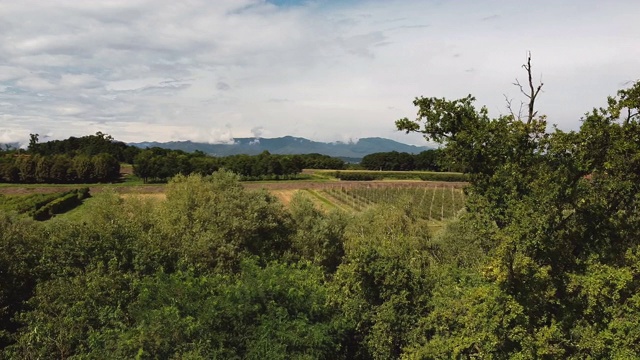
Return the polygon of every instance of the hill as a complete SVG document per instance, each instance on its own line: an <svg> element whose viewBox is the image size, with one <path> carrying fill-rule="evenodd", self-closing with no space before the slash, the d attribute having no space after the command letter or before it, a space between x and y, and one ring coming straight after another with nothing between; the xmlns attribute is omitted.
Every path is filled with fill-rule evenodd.
<svg viewBox="0 0 640 360"><path fill-rule="evenodd" d="M191 152L198 150L216 156L223 156L239 154L255 155L267 151L273 154L297 154L316 153L358 161L366 155L374 153L395 151L417 154L430 148L404 144L393 140L376 137L360 139L356 142L336 142L328 143L314 141L298 137L287 136L275 138L236 138L232 144L213 144L188 141L129 143L139 148L155 147L180 150Z"/></svg>

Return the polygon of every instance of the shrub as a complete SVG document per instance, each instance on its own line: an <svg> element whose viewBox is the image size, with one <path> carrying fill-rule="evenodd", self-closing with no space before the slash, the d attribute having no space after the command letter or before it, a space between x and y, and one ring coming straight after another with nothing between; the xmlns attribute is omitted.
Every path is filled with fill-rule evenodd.
<svg viewBox="0 0 640 360"><path fill-rule="evenodd" d="M54 215L64 213L73 209L82 204L83 199L90 197L89 188L83 188L79 189L75 189L68 192L62 193L56 198L42 206L34 209L32 216L34 220L42 221L50 219Z"/></svg>

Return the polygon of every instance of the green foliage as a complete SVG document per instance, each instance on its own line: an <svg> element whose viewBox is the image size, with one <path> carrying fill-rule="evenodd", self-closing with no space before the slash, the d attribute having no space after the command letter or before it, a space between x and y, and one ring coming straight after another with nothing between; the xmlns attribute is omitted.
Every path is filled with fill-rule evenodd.
<svg viewBox="0 0 640 360"><path fill-rule="evenodd" d="M238 181L237 176L228 172L220 171L207 178L199 175L178 176L169 183L166 190L167 200L163 202L158 226L159 236L173 239L178 245L179 251L189 264L194 264L202 268L232 269L238 265L239 260L243 254L257 255L266 260L275 259L289 249L290 220L277 199L264 191L247 192Z"/></svg>
<svg viewBox="0 0 640 360"><path fill-rule="evenodd" d="M55 215L67 212L82 204L82 200L90 196L88 187L81 189L76 189L68 192L62 193L59 196L52 200L43 204L42 202L36 204L35 208L32 213L33 218L40 221L47 220Z"/></svg>
<svg viewBox="0 0 640 360"><path fill-rule="evenodd" d="M370 154L363 157L360 164L363 168L368 170L391 171L412 171L416 170L437 171L443 171L450 166L445 166L444 161L440 150L427 150L417 154L401 153L396 151L376 153Z"/></svg>
<svg viewBox="0 0 640 360"><path fill-rule="evenodd" d="M344 230L347 225L349 218L345 213L335 211L327 214L317 209L311 200L297 192L289 205L295 231L291 240L292 253L294 257L298 257L312 262L316 265L321 266L329 273L334 273L341 261L344 254Z"/></svg>
<svg viewBox="0 0 640 360"><path fill-rule="evenodd" d="M8 196L0 194L0 204L3 210L9 212L14 211L20 214L28 213L37 210L43 206L59 197L61 193L53 193L51 194L38 194L20 195Z"/></svg>
<svg viewBox="0 0 640 360"><path fill-rule="evenodd" d="M150 277L141 283L138 298L131 305L130 312L136 325L120 334L117 343L124 345L123 358L139 354L144 358L169 358L195 354L204 358L222 357L226 358L271 359L302 358L327 359L335 357L337 347L333 334L337 329L331 323L335 314L326 304L326 290L322 284L322 273L316 268L304 264L291 266L274 263L262 269L250 261L244 261L238 276L230 277L219 275L204 277L195 277L187 273Z"/></svg>
<svg viewBox="0 0 640 360"><path fill-rule="evenodd" d="M343 262L339 267L332 285L332 302L341 309L349 330L344 340L347 358L356 359L387 359L398 358L402 352L402 348L408 344L408 334L416 325L418 319L428 313L427 303L433 285L429 278L429 265L432 259L428 231L424 223L416 222L400 208L385 207L366 212L350 223L346 230L345 255Z"/></svg>
<svg viewBox="0 0 640 360"><path fill-rule="evenodd" d="M28 214L36 220L47 220L56 214L60 214L68 211L82 204L83 199L90 197L89 188L81 188L59 193L6 196L0 195L0 208L9 211L14 211L20 214Z"/></svg>
<svg viewBox="0 0 640 360"><path fill-rule="evenodd" d="M579 132L546 131L546 119L531 112L527 121L511 116L489 119L486 109L475 110L472 97L451 101L434 98L419 98L413 103L419 107L417 120L400 119L396 124L401 130L422 132L428 138L445 144L444 153L454 162L463 166L471 178L469 212L480 215L492 230L482 243L495 245L487 254L482 273L486 283L478 289L490 288L491 292L482 291L478 293L483 304L495 303L509 312L499 317L510 322L480 325L471 321L451 328L453 317L434 324L423 333L428 338L418 357L447 357L470 356L506 358L514 357L531 358L547 357L580 358L638 357L638 349L630 342L613 340L612 326L631 339L637 335L627 327L628 321L637 316L633 295L639 290L633 263L626 259L637 249L640 232L638 206L640 187L640 150L637 99L639 82L630 89L620 91L617 98L609 98L609 107L586 114ZM470 329L482 329L487 335L457 348L450 348L449 344L458 344ZM454 317L490 320L489 314L476 313L480 308L471 304ZM475 286L464 290L463 295L473 294ZM451 302L465 302L451 293ZM438 318L427 317L425 323L433 324Z"/></svg>
<svg viewBox="0 0 640 360"><path fill-rule="evenodd" d="M351 181L365 181L382 180L384 176L380 173L363 172L359 171L356 172L352 171L347 172L335 171L335 177L340 180Z"/></svg>
<svg viewBox="0 0 640 360"><path fill-rule="evenodd" d="M465 174L460 173L440 172L410 171L374 171L350 170L348 171L322 172L321 173L330 174L338 179L348 181L357 181L390 180L412 180L435 181L458 182L465 182L469 180L469 177Z"/></svg>
<svg viewBox="0 0 640 360"><path fill-rule="evenodd" d="M23 311L27 309L25 303L32 295L37 282L40 277L38 265L41 258L42 246L42 241L44 234L41 227L31 221L12 216L0 211L0 350L11 342L11 337L17 330L19 326L16 317Z"/></svg>
<svg viewBox="0 0 640 360"><path fill-rule="evenodd" d="M11 154L0 156L0 182L25 183L89 183L118 181L120 174L120 164L112 155L104 153L91 156L82 154L75 156L70 156L65 154L57 155L17 155Z"/></svg>
<svg viewBox="0 0 640 360"><path fill-rule="evenodd" d="M463 190L452 187L421 187L409 186L387 187L371 187L350 187L332 188L321 191L339 204L342 208L357 211L365 210L380 205L393 205L403 208L415 219L444 221L456 217L463 208L465 203Z"/></svg>
<svg viewBox="0 0 640 360"><path fill-rule="evenodd" d="M29 153L43 155L41 156L62 155L72 157L83 155L92 157L101 154L107 154L114 158L119 162L132 163L134 157L140 150L133 146L129 146L122 142L116 141L109 135L98 132L94 135L83 136L79 138L73 137L63 140L55 140L42 143L38 143L38 134L31 134L31 139L28 149Z"/></svg>
<svg viewBox="0 0 640 360"><path fill-rule="evenodd" d="M201 152L195 152L191 154L178 150L168 150L155 147L141 151L135 158L134 173L145 181L158 181L163 182L172 177L179 174L186 175L193 174L210 175L219 169L223 168L239 175L241 179L250 181L261 180L275 180L298 179L303 168L336 169L343 169L346 164L342 160L319 154L293 155L273 155L266 151L261 154L253 156L247 155L235 155L217 158L208 156Z"/></svg>

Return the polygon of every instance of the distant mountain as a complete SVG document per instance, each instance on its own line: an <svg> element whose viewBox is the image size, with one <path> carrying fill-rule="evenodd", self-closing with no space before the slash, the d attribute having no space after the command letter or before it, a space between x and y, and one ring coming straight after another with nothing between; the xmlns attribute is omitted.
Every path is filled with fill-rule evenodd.
<svg viewBox="0 0 640 360"><path fill-rule="evenodd" d="M16 149L20 148L21 144L16 142L12 143L0 143L0 150L4 150L8 148L7 147L11 149Z"/></svg>
<svg viewBox="0 0 640 360"><path fill-rule="evenodd" d="M356 142L337 142L329 143L312 141L304 138L286 136L277 138L236 138L232 144L212 144L187 141L167 142L145 142L128 144L142 148L151 147L157 147L180 150L191 152L198 150L216 156L223 156L239 154L255 155L267 151L273 154L298 154L317 153L357 161L366 155L373 153L394 151L412 153L419 153L430 148L404 144L393 140L376 137L360 139Z"/></svg>

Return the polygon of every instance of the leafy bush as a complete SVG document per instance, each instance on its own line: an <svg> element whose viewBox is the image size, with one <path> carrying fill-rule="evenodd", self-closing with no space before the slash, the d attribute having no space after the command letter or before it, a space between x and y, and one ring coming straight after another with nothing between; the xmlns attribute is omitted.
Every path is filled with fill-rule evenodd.
<svg viewBox="0 0 640 360"><path fill-rule="evenodd" d="M82 204L82 200L89 197L89 188L84 188L80 189L75 189L71 191L59 194L56 198L41 206L35 208L32 214L33 219L41 221L48 220L54 215L64 213L73 209Z"/></svg>
<svg viewBox="0 0 640 360"><path fill-rule="evenodd" d="M20 214L24 214L38 209L60 196L59 192L51 194L34 194L26 195L4 196L0 196L0 205L3 210L8 211L14 211Z"/></svg>
<svg viewBox="0 0 640 360"><path fill-rule="evenodd" d="M469 180L468 175L461 173L438 173L435 172L431 173L423 173L419 175L419 178L424 181L437 181L458 182L465 182Z"/></svg>
<svg viewBox="0 0 640 360"><path fill-rule="evenodd" d="M369 172L345 172L335 171L335 177L341 180L350 181L367 181L380 180L384 177L380 174L376 174Z"/></svg>
<svg viewBox="0 0 640 360"><path fill-rule="evenodd" d="M429 172L407 171L349 171L347 172L338 171L330 173L337 179L349 181L368 181L388 179L389 180L412 180L435 181L460 182L464 182L468 181L468 176L462 173L442 172Z"/></svg>

